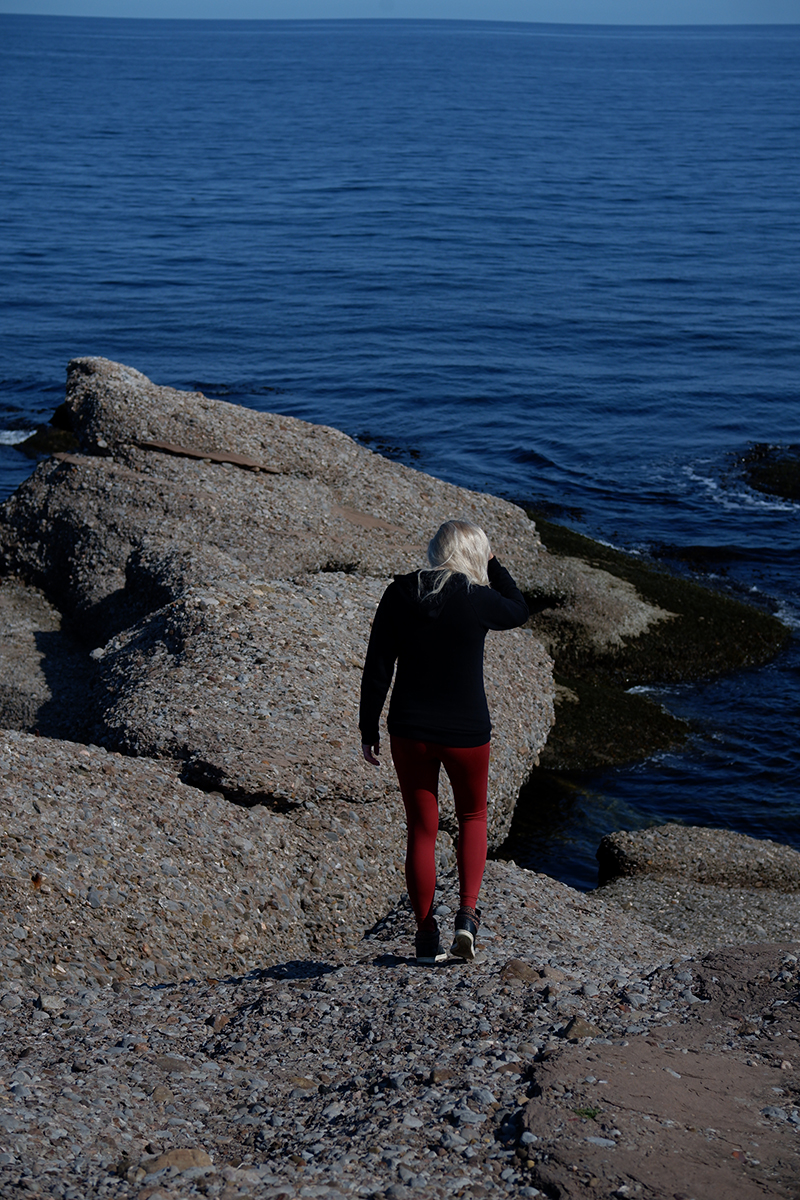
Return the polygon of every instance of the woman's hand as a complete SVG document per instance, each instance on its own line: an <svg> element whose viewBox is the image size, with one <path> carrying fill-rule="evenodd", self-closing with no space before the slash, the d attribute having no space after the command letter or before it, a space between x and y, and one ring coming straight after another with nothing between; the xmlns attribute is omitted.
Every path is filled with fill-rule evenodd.
<svg viewBox="0 0 800 1200"><path fill-rule="evenodd" d="M380 743L378 739L374 744L362 743L362 753L365 760L372 765L379 767L380 763L377 756L380 750Z"/></svg>

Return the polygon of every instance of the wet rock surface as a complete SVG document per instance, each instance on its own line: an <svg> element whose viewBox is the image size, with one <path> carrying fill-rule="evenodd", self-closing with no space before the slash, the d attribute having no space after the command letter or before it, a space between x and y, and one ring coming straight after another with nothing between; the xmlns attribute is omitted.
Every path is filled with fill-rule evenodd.
<svg viewBox="0 0 800 1200"><path fill-rule="evenodd" d="M599 543L534 514L547 554L548 571L553 579L553 564L582 565L598 594L593 601L588 590L579 594L574 588L548 602L534 616L529 625L556 659L557 722L540 760L541 767L553 772L584 771L633 762L653 753L683 744L689 727L645 695L628 689L653 682L669 683L708 678L724 672L761 664L773 657L787 641L791 633L775 616L660 569L658 565ZM607 611L631 594L638 596L639 625L634 610L616 624L620 638L597 636L583 616L585 608ZM614 582L604 589L602 579Z"/></svg>

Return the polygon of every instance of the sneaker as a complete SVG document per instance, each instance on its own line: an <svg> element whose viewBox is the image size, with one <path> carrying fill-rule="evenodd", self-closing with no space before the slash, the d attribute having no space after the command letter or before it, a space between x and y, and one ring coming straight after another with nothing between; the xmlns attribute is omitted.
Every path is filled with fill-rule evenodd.
<svg viewBox="0 0 800 1200"><path fill-rule="evenodd" d="M450 951L451 955L470 961L475 959L475 943L480 917L480 911L462 906L456 915L454 939Z"/></svg>
<svg viewBox="0 0 800 1200"><path fill-rule="evenodd" d="M417 930L415 937L415 947L416 959L418 963L432 964L446 959L447 955L441 945L438 927L432 930Z"/></svg>

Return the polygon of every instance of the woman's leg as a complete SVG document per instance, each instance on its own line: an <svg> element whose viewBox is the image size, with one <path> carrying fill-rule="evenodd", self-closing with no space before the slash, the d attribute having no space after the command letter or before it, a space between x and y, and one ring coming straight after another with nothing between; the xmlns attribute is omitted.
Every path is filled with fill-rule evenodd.
<svg viewBox="0 0 800 1200"><path fill-rule="evenodd" d="M439 758L430 752L425 742L390 736L390 747L406 811L407 825L407 848L405 870L408 893L419 929L432 930L437 927L432 913L436 881L435 849L439 818L438 805L438 780L440 764Z"/></svg>
<svg viewBox="0 0 800 1200"><path fill-rule="evenodd" d="M452 785L459 830L457 853L461 906L475 910L485 867L487 851L487 798L490 743L481 746L465 748L436 747Z"/></svg>

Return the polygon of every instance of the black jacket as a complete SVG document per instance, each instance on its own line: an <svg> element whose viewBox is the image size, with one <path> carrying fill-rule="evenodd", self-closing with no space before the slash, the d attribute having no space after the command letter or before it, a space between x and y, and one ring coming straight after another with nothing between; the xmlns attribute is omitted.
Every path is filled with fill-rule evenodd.
<svg viewBox="0 0 800 1200"><path fill-rule="evenodd" d="M529 615L527 605L508 571L493 557L488 564L489 586L469 586L465 576L453 574L438 594L419 597L419 572L396 577L384 593L374 619L362 678L360 724L362 742L373 745L378 741L380 714L398 662L387 722L390 734L457 747L479 746L490 740L491 724L483 683L483 654L486 631L509 629L523 624Z"/></svg>

